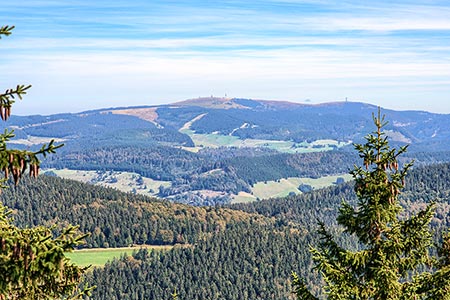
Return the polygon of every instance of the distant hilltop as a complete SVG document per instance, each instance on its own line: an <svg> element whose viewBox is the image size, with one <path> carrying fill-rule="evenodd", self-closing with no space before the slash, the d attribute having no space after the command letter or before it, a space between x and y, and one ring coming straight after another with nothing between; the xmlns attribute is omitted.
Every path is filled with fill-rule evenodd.
<svg viewBox="0 0 450 300"><path fill-rule="evenodd" d="M286 109L306 107L338 106L356 102L338 101L317 104L309 103L300 103L288 101L272 100L250 99L238 98L216 97L211 96L209 97L202 97L175 102L171 105L184 106L196 106L208 108L221 109L230 109L234 108L239 109L253 109L257 108L274 109ZM374 105L366 104L367 106L374 107Z"/></svg>
<svg viewBox="0 0 450 300"><path fill-rule="evenodd" d="M281 187L294 186L290 192L299 193L300 177L316 178L334 176L329 183L334 182L353 165L352 144L364 142L363 137L374 130L372 115L378 111L377 106L365 103L344 101L319 104L304 104L288 102L234 98L204 97L163 105L111 108L72 114L61 114L46 116L12 116L8 124L17 137L9 143L18 148L37 149L52 139L65 145L58 153L45 161L43 168L53 168L63 175L72 174L75 178L114 185L128 191L161 197L192 204L214 204L239 199L253 200L277 195L268 193L263 182L285 180ZM381 109L389 122L384 131L394 146L410 145L409 151L418 164L445 161L450 154L450 115L436 114L419 111L400 111ZM76 171L88 172L80 175Z"/></svg>

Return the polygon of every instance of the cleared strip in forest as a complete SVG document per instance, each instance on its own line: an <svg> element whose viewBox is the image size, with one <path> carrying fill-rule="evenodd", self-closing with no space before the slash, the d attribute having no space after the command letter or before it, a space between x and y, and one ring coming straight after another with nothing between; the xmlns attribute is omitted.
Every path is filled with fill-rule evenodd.
<svg viewBox="0 0 450 300"><path fill-rule="evenodd" d="M100 267L105 265L109 261L113 260L115 258L119 258L124 255L130 256L133 252L142 249L146 249L160 251L167 251L175 247L171 245L140 245L138 246L127 247L113 248L96 248L76 250L76 251L70 253L66 253L66 255L71 261L80 266L86 266L91 265L96 267Z"/></svg>

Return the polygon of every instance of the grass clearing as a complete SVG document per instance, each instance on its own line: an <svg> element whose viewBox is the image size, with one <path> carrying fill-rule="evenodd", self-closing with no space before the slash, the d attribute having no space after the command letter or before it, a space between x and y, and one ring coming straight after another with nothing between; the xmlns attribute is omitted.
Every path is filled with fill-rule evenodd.
<svg viewBox="0 0 450 300"><path fill-rule="evenodd" d="M310 143L303 142L301 143L295 143L291 141L272 140L254 139L245 139L243 140L235 136L216 134L198 134L191 130L183 127L179 132L189 135L195 144L195 147L184 147L185 150L194 152L198 152L199 149L207 147L211 148L226 147L263 147L273 149L285 153L307 153L314 152L329 151L349 144L351 142L341 142L334 140L317 140Z"/></svg>
<svg viewBox="0 0 450 300"><path fill-rule="evenodd" d="M255 196L250 194L246 192L239 192L238 195L233 195L231 203L247 203L251 202L256 201L256 197Z"/></svg>
<svg viewBox="0 0 450 300"><path fill-rule="evenodd" d="M48 137L28 136L27 139L12 139L9 144L17 144L29 146L35 145L39 145L43 144L48 143L52 140L53 140L57 143L61 143L67 140L66 139L49 137Z"/></svg>
<svg viewBox="0 0 450 300"><path fill-rule="evenodd" d="M315 179L313 178L297 178L299 177L284 178L277 181L273 181L259 182L253 185L252 190L252 194L244 193L240 193L232 198L232 203L250 202L259 199L264 199L282 197L286 197L292 192L296 194L301 194L301 192L298 188L301 184L310 185L314 189L318 189L333 185L339 177L343 178L347 182L353 177L349 174L344 174L338 175L327 176Z"/></svg>
<svg viewBox="0 0 450 300"><path fill-rule="evenodd" d="M352 142L341 142L329 139L317 140L310 143L305 142L297 143L291 141L252 139L245 139L243 140L236 136L230 135L222 135L218 133L202 134L197 134L191 128L192 124L204 117L206 113L199 115L188 122L178 131L182 133L189 135L195 145L194 147L185 147L184 149L188 151L197 152L202 148L207 147L213 148L224 147L265 147L286 153L307 153L312 152L329 151L349 144ZM250 124L245 123L239 128L244 128Z"/></svg>
<svg viewBox="0 0 450 300"><path fill-rule="evenodd" d="M144 248L149 249L160 251L165 251L169 250L173 248L173 246L160 246L142 245L140 246L127 247L117 248L101 248L87 249L77 250L70 253L66 253L66 255L71 261L80 266L86 266L90 265L98 267L99 266L104 266L107 262L120 257L124 255L130 256L133 252Z"/></svg>
<svg viewBox="0 0 450 300"><path fill-rule="evenodd" d="M193 131L189 129L183 129L179 132L189 135L195 144L195 148L199 147L201 148L208 147L212 148L238 146L242 140L241 141L238 137L225 135L215 134L197 134Z"/></svg>
<svg viewBox="0 0 450 300"><path fill-rule="evenodd" d="M48 169L43 172L52 172L62 178L75 180L96 185L114 188L125 192L129 192L151 196L156 196L159 190L159 186L169 187L172 183L168 181L159 181L144 177L136 173L128 172L104 171L89 171L65 169Z"/></svg>

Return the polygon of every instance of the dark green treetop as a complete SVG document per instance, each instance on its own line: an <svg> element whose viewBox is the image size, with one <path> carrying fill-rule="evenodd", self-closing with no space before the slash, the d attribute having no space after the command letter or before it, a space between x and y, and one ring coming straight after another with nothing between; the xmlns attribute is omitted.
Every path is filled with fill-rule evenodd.
<svg viewBox="0 0 450 300"><path fill-rule="evenodd" d="M373 118L377 130L366 136L366 144L356 144L355 147L363 161L363 167L356 166L350 173L354 176L355 190L358 200L356 208L345 202L341 205L337 219L338 224L343 226L345 232L354 235L360 243L360 250L347 250L340 246L326 229L323 223L318 224L321 241L318 247L311 250L316 267L324 277L324 291L328 299L360 299L399 300L422 299L450 299L450 240L447 234L437 256L429 254L433 244L429 224L433 216L434 203L432 203L416 215L408 216L402 212L398 197L405 183L404 179L412 163L399 167L397 157L407 150L407 146L396 149L390 147L387 136L382 130L386 125L385 119L378 110L378 115ZM294 291L298 298L307 300L318 299L308 290L304 281L293 273Z"/></svg>

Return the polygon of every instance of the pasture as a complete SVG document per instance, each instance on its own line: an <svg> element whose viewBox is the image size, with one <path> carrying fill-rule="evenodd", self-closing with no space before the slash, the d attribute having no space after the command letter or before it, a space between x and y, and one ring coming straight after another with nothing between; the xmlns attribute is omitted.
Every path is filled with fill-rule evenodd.
<svg viewBox="0 0 450 300"><path fill-rule="evenodd" d="M329 151L349 144L349 142L345 143L334 140L317 140L310 143L305 142L297 143L290 141L255 139L240 139L239 137L230 135L222 135L217 133L205 134L198 134L189 129L184 129L179 131L190 136L196 147L184 147L185 150L194 152L198 152L199 149L207 147L213 148L224 147L260 147L272 149L285 153L307 153L314 152Z"/></svg>
<svg viewBox="0 0 450 300"><path fill-rule="evenodd" d="M97 248L89 249L75 250L74 252L66 253L66 255L71 261L80 266L87 266L91 265L95 267L99 267L104 266L107 262L120 257L124 255L131 256L133 251L137 251L143 248L155 250L160 251L165 251L169 250L174 247L167 245L161 246L142 245L138 246L117 248Z"/></svg>
<svg viewBox="0 0 450 300"><path fill-rule="evenodd" d="M82 170L60 169L48 169L44 172L52 172L61 178L70 179L101 186L114 188L126 192L131 192L151 196L156 196L158 192L159 186L169 187L171 183L167 181L162 181L154 180L150 178L144 177L136 173L119 171L88 171Z"/></svg>
<svg viewBox="0 0 450 300"><path fill-rule="evenodd" d="M258 199L264 199L282 197L286 197L292 192L299 195L302 192L298 189L300 185L310 185L314 189L320 189L335 184L336 180L340 177L347 181L352 179L351 175L347 174L343 174L341 175L335 175L316 178L299 178L297 177L285 178L275 181L258 182L252 186L252 194L244 193L240 193L233 197L232 203L245 202L249 202Z"/></svg>

